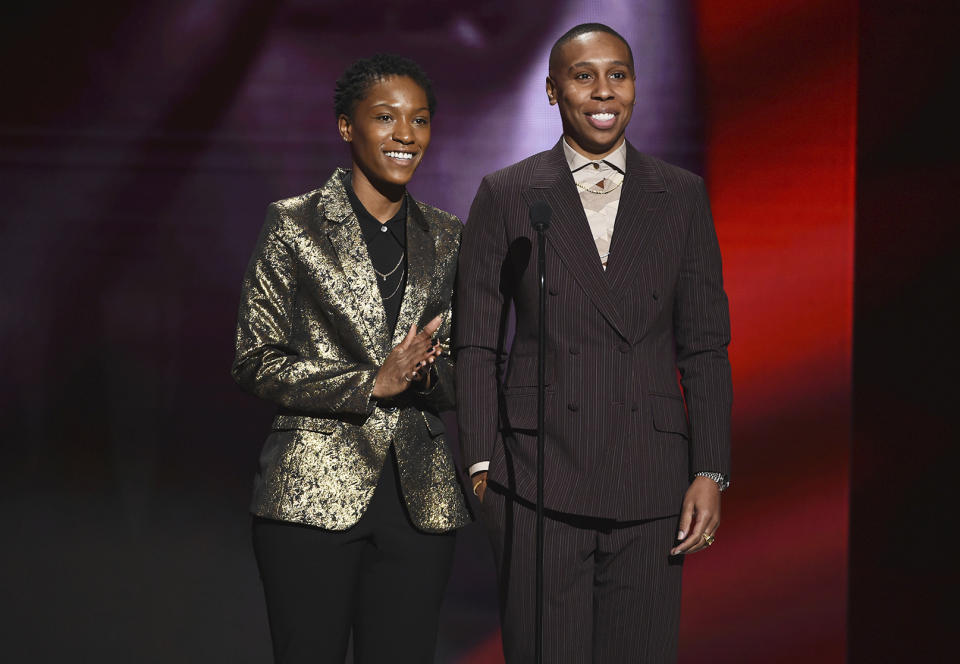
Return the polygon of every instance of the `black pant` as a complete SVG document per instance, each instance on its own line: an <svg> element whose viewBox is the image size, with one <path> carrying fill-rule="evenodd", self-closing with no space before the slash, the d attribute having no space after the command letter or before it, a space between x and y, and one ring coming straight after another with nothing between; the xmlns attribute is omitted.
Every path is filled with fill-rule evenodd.
<svg viewBox="0 0 960 664"><path fill-rule="evenodd" d="M356 664L422 664L434 661L439 610L452 562L455 541L453 533L429 534L417 530L409 520L399 489L396 461L392 447L370 505L356 526L341 532L254 517L253 543L266 599L276 663L344 664L352 629Z"/></svg>

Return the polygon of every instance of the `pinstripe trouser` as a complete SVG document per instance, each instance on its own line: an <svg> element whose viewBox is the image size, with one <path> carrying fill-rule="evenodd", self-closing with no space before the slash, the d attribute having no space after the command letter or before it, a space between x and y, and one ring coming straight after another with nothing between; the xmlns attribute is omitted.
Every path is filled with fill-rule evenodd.
<svg viewBox="0 0 960 664"><path fill-rule="evenodd" d="M622 522L546 511L545 523L544 586L544 662L550 664L654 664L676 662L680 607L682 557L670 557L679 518L675 516L642 521ZM507 664L525 664L534 660L536 518L532 504L514 497L492 483L486 493L482 508L497 567L504 652Z"/></svg>

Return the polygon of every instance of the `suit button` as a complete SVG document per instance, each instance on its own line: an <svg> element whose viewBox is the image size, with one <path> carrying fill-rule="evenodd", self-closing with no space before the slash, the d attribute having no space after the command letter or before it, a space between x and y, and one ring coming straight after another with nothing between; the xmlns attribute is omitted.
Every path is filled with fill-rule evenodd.
<svg viewBox="0 0 960 664"><path fill-rule="evenodd" d="M659 299L659 295L658 291L653 291L652 294L652 296L654 300L658 300Z"/></svg>
<svg viewBox="0 0 960 664"><path fill-rule="evenodd" d="M639 405L635 402L634 402L631 407L631 411L633 412L637 412L639 409Z"/></svg>
<svg viewBox="0 0 960 664"><path fill-rule="evenodd" d="M574 412L578 411L579 407L577 403L568 403L567 407L568 409L569 410Z"/></svg>
<svg viewBox="0 0 960 664"><path fill-rule="evenodd" d="M619 346L619 351L622 353L628 353L630 350L630 345L625 343L624 343Z"/></svg>
<svg viewBox="0 0 960 664"><path fill-rule="evenodd" d="M549 287L548 290L549 295L554 296L556 296L560 293L557 289L553 287Z"/></svg>
<svg viewBox="0 0 960 664"><path fill-rule="evenodd" d="M579 348L574 346L570 346L569 349L569 353L573 355L578 355L580 352Z"/></svg>

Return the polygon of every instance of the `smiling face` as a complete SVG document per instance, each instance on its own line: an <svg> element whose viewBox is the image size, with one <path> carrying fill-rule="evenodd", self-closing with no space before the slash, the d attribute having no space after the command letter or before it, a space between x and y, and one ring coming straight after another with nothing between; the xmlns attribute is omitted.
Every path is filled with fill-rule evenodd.
<svg viewBox="0 0 960 664"><path fill-rule="evenodd" d="M630 120L635 100L635 81L630 53L626 44L615 36L604 32L590 32L574 38L562 45L551 62L550 73L547 79L547 94L551 105L558 104L565 136L573 149L592 159L602 158L618 147Z"/></svg>
<svg viewBox="0 0 960 664"><path fill-rule="evenodd" d="M429 144L431 132L429 107L426 92L412 79L406 76L392 76L372 84L356 104L351 117L340 115L338 119L339 131L344 140L350 143L355 178L366 179L375 189L392 189L405 186L412 177Z"/></svg>

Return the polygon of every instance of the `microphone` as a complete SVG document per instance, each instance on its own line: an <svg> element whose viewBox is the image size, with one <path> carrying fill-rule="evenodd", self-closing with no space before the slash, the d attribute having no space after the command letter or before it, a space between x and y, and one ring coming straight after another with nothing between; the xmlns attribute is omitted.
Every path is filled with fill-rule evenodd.
<svg viewBox="0 0 960 664"><path fill-rule="evenodd" d="M537 200L530 205L529 210L531 223L534 229L539 232L545 231L549 228L552 211L550 207L545 201Z"/></svg>

